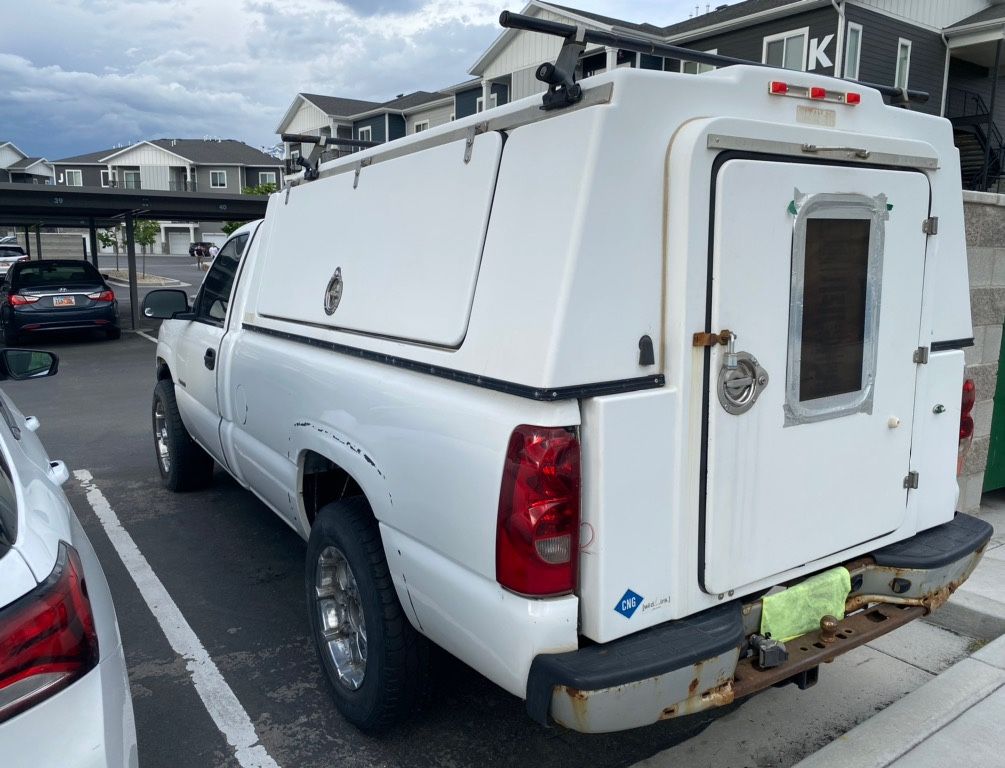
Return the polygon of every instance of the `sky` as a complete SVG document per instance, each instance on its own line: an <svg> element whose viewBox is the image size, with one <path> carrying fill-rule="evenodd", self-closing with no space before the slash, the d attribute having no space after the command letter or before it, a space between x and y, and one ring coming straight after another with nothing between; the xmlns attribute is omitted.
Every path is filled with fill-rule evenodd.
<svg viewBox="0 0 1005 768"><path fill-rule="evenodd" d="M0 142L11 141L27 154L52 160L154 138L236 138L256 147L276 144L275 128L299 91L379 101L417 90L434 90L469 79L467 71L501 31L497 21L500 10L521 11L523 0L64 0L0 0ZM687 19L696 9L694 0L565 0L564 4L631 21L664 25Z"/></svg>

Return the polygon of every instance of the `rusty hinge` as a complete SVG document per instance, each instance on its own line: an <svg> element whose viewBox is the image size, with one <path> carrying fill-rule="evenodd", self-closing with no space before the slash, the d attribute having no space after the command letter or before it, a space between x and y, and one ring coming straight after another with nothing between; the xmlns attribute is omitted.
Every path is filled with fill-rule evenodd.
<svg viewBox="0 0 1005 768"><path fill-rule="evenodd" d="M692 344L695 347L706 347L720 345L727 345L733 336L732 331L725 329L718 333L702 332L694 333Z"/></svg>
<svg viewBox="0 0 1005 768"><path fill-rule="evenodd" d="M924 346L920 346L913 352L913 362L916 364L927 364L929 361L929 357L930 351L929 347Z"/></svg>
<svg viewBox="0 0 1005 768"><path fill-rule="evenodd" d="M939 217L933 216L924 220L922 228L924 233L927 235L934 235L938 233L938 229Z"/></svg>
<svg viewBox="0 0 1005 768"><path fill-rule="evenodd" d="M904 479L903 486L906 489L917 489L919 486L919 473L916 471L910 471Z"/></svg>

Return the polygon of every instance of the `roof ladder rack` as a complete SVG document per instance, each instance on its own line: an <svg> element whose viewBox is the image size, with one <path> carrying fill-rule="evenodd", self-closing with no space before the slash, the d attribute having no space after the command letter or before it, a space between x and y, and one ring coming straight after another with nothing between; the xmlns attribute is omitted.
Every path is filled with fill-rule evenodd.
<svg viewBox="0 0 1005 768"><path fill-rule="evenodd" d="M537 78L551 85L543 98L542 109L555 109L575 104L579 98L569 99L579 87L575 82L575 60L569 65L568 60L574 47L578 45L580 53L587 43L618 48L638 53L721 67L735 65L769 67L764 63L704 52L656 42L640 37L584 28L506 11L502 11L499 20L500 25L505 28L536 32L566 38L555 65L545 64L537 69ZM927 92L852 80L846 81L874 89L890 99L894 105L905 106L909 103L925 103L930 99Z"/></svg>
<svg viewBox="0 0 1005 768"><path fill-rule="evenodd" d="M291 134L285 133L280 135L283 142L291 143L312 144L313 148L306 160L301 156L297 156L297 164L304 169L304 181L311 181L317 179L319 175L318 169L320 158L326 147L333 146L340 146L358 148L367 148L379 146L380 142L341 138L323 135L317 136L306 134Z"/></svg>

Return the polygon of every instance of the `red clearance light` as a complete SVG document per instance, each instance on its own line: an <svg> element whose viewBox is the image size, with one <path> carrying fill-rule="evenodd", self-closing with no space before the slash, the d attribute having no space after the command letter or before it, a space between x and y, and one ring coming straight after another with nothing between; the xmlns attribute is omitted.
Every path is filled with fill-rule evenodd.
<svg viewBox="0 0 1005 768"><path fill-rule="evenodd" d="M514 430L510 439L503 471L498 512L496 551L496 576L501 585L520 594L540 596L568 593L574 590L577 570L580 517L580 447L577 438L565 429L521 425Z"/></svg>
<svg viewBox="0 0 1005 768"><path fill-rule="evenodd" d="M0 724L66 687L95 667L98 662L98 640L79 557L73 548L61 541L54 570L38 587L0 611Z"/></svg>
<svg viewBox="0 0 1005 768"><path fill-rule="evenodd" d="M15 294L11 294L9 297L9 303L13 306L22 306L38 302L40 297L27 295Z"/></svg>
<svg viewBox="0 0 1005 768"><path fill-rule="evenodd" d="M769 93L776 95L785 95L788 91L788 87L787 83L780 81L771 81L769 85Z"/></svg>
<svg viewBox="0 0 1005 768"><path fill-rule="evenodd" d="M861 94L854 92L847 92L845 95L845 103L851 105L855 105L860 104L861 100Z"/></svg>
<svg viewBox="0 0 1005 768"><path fill-rule="evenodd" d="M824 99L826 96L826 89L818 86L814 86L809 88L808 94L810 99Z"/></svg>
<svg viewBox="0 0 1005 768"><path fill-rule="evenodd" d="M974 422L971 414L976 401L976 388L974 380L970 379L966 379L963 384L961 404L961 414L959 438L961 442L966 440L972 437L974 432Z"/></svg>

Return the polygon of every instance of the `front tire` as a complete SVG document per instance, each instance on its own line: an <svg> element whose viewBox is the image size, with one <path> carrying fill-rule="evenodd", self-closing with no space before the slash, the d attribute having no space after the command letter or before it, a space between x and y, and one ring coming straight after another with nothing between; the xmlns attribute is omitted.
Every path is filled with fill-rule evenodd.
<svg viewBox="0 0 1005 768"><path fill-rule="evenodd" d="M347 720L366 733L382 733L407 717L423 697L428 684L429 642L412 627L400 604L387 565L377 523L364 496L356 496L326 505L319 511L309 537L306 560L305 583L311 634L336 707Z"/></svg>
<svg viewBox="0 0 1005 768"><path fill-rule="evenodd" d="M191 438L181 419L175 398L173 382L169 379L158 381L154 391L152 414L155 453L163 484L170 490L177 492L201 489L211 482L215 461Z"/></svg>

